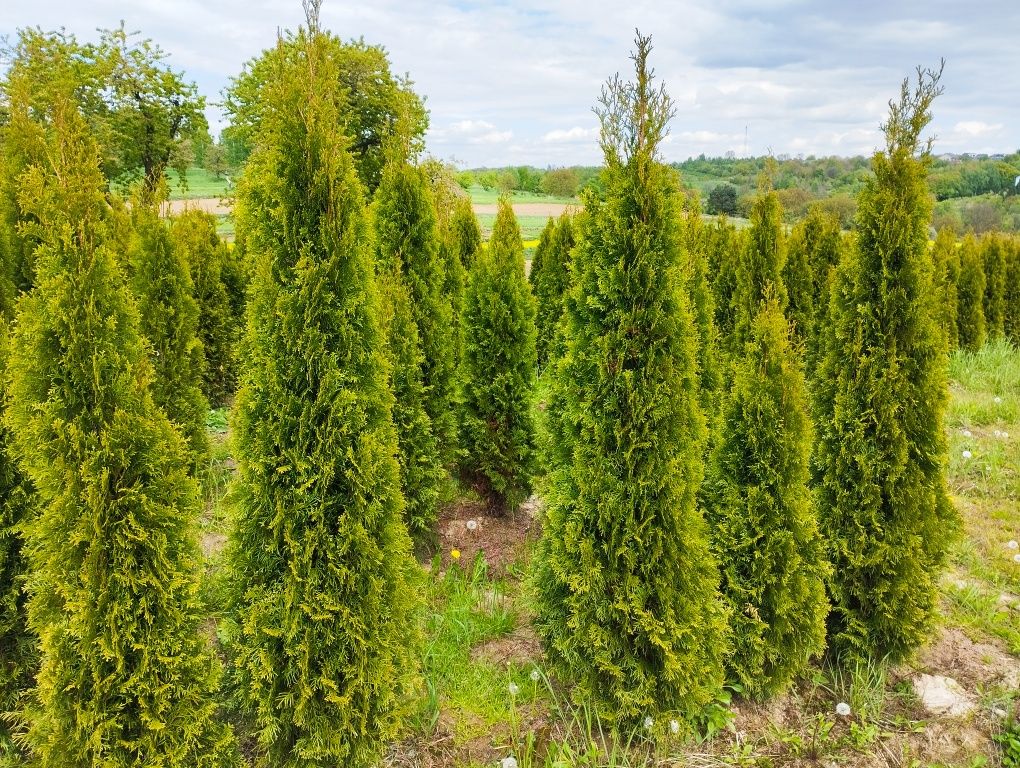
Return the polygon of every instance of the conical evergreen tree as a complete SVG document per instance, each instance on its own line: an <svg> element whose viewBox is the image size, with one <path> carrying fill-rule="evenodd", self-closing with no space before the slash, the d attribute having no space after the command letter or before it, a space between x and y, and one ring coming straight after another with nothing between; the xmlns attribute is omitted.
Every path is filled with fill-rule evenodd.
<svg viewBox="0 0 1020 768"><path fill-rule="evenodd" d="M812 206L805 217L791 231L788 261L799 260L800 256L796 251L802 249L806 255L811 278L811 314L809 331L806 337L807 344L806 357L808 371L815 371L821 356L821 341L827 321L831 287L842 248L842 239L838 217L818 206ZM806 304L807 299L797 298L798 303Z"/></svg>
<svg viewBox="0 0 1020 768"><path fill-rule="evenodd" d="M461 263L466 271L470 270L482 246L482 235L469 198L465 196L457 199L452 216L451 225Z"/></svg>
<svg viewBox="0 0 1020 768"><path fill-rule="evenodd" d="M216 233L215 220L211 214L196 210L190 210L173 218L171 222L171 236L174 247L180 255L193 281L194 296L198 307L197 337L203 351L202 378L202 392L213 407L224 406L233 393L236 385L235 355L234 350L240 328L223 277L223 269L229 250Z"/></svg>
<svg viewBox="0 0 1020 768"><path fill-rule="evenodd" d="M439 251L444 277L443 295L449 303L451 311L451 334L453 350L453 379L452 390L455 394L458 390L457 373L459 368L463 346L461 319L467 280L467 271L462 251L461 233L457 213L466 202L473 221L470 203L446 166L433 162L424 164L430 171L429 175L435 208L439 238ZM468 261L473 260L473 254L469 254Z"/></svg>
<svg viewBox="0 0 1020 768"><path fill-rule="evenodd" d="M818 386L818 495L822 530L828 542L833 574L830 580L830 644L857 657L901 659L927 637L934 619L940 573L959 520L948 498L945 478L946 448L943 420L947 397L947 346L932 309L935 293L927 234L932 205L926 179L930 155L919 136L930 120L930 105L939 92L939 73L919 70L917 87L912 92L904 80L900 101L890 103L890 119L883 125L887 146L872 158L873 176L858 196L856 248L842 260L834 288L826 355Z"/></svg>
<svg viewBox="0 0 1020 768"><path fill-rule="evenodd" d="M408 292L399 275L391 272L379 275L381 329L390 354L392 388L395 396L393 415L398 441L402 493L405 500L404 517L407 527L415 541L429 543L434 539L440 491L445 475L440 459L432 424L425 409L425 393L422 377L423 360L416 327L412 316Z"/></svg>
<svg viewBox="0 0 1020 768"><path fill-rule="evenodd" d="M986 323L983 306L986 289L986 282L982 257L978 245L972 236L967 235L963 240L959 249L960 270L957 285L957 322L959 347L974 352L983 346L987 338Z"/></svg>
<svg viewBox="0 0 1020 768"><path fill-rule="evenodd" d="M545 366L552 356L558 326L563 309L563 296L569 284L569 266L570 252L574 243L573 229L569 214L564 213L555 223L551 218L542 234L546 242L541 238L535 253L529 277L536 300L537 312L536 318L537 334L536 349L539 366Z"/></svg>
<svg viewBox="0 0 1020 768"><path fill-rule="evenodd" d="M797 351L791 343L788 322L776 302L770 298L751 324L751 338L736 366L733 383L726 399L719 443L714 452L708 482L713 501L708 515L715 551L721 565L723 593L730 603L734 651L728 662L731 674L751 696L766 696L781 692L825 645L825 619L829 608L825 593L826 568L824 549L808 484L811 431L804 375Z"/></svg>
<svg viewBox="0 0 1020 768"><path fill-rule="evenodd" d="M160 219L155 208L139 204L132 211L137 237L131 260L132 272L131 284L138 303L141 333L149 343L155 375L151 386L153 400L182 432L190 447L195 470L207 464L209 451L206 422L209 406L201 390L203 371L203 350L198 335L199 313L188 265L173 245L167 225Z"/></svg>
<svg viewBox="0 0 1020 768"><path fill-rule="evenodd" d="M513 510L530 495L536 465L535 428L530 405L535 386L535 305L526 279L522 239L517 221L507 198L500 201L488 248L479 253L470 273L463 316L465 339L462 376L463 430L462 438L465 454L465 468L482 483L499 509Z"/></svg>
<svg viewBox="0 0 1020 768"><path fill-rule="evenodd" d="M299 31L293 59L266 83L264 98L271 107L262 121L261 142L250 157L237 194L237 216L256 270L249 297L241 380L235 408L239 476L234 527L228 550L228 570L233 588L226 646L233 659L232 683L242 710L254 718L261 767L286 768L374 765L386 741L394 735L410 687L414 684L419 600L410 540L403 523L397 441L373 268L371 231L361 186L344 136L338 75L322 34Z"/></svg>
<svg viewBox="0 0 1020 768"><path fill-rule="evenodd" d="M1004 244L1001 235L989 234L982 238L980 247L986 282L983 300L983 305L987 337L996 340L1004 335L1006 281L1006 257Z"/></svg>
<svg viewBox="0 0 1020 768"><path fill-rule="evenodd" d="M698 336L686 291L680 226L682 195L673 173L658 160L656 152L674 108L664 90L653 88L647 61L651 40L638 36L635 56L637 83L631 84L614 77L604 89L599 110L606 166L601 175L603 195L588 191L576 225L571 287L565 300L565 353L556 366L557 433L552 435L553 459L541 545L535 559L536 625L552 665L575 681L574 694L609 722L632 723L661 709L693 715L722 688L727 616L720 601L718 568L710 552L707 529L695 503L703 473L704 418L699 405Z"/></svg>
<svg viewBox="0 0 1020 768"><path fill-rule="evenodd" d="M706 255L715 309L715 324L719 335L721 351L727 349L735 327L735 297L737 293L737 267L740 252L745 247L746 231L738 232L733 225L727 222L724 216L720 216L713 225L707 228L706 237Z"/></svg>
<svg viewBox="0 0 1020 768"><path fill-rule="evenodd" d="M764 174L759 183L759 191L751 208L749 233L745 247L741 252L736 272L737 282L734 298L735 326L730 348L734 353L739 354L750 337L751 324L766 296L774 298L785 312L788 301L787 291L783 279L786 260L786 251L783 230L781 204L768 176Z"/></svg>
<svg viewBox="0 0 1020 768"><path fill-rule="evenodd" d="M806 349L814 335L814 321L815 307L814 303L815 283L812 271L810 247L807 237L807 227L801 223L792 230L787 245L787 255L783 272L783 280L788 296L788 305L786 309L797 345Z"/></svg>
<svg viewBox="0 0 1020 768"><path fill-rule="evenodd" d="M942 227L937 234L932 253L935 270L936 298L935 308L950 352L956 350L959 345L959 337L957 316L958 300L957 291L960 269L960 260L955 233L951 228Z"/></svg>
<svg viewBox="0 0 1020 768"><path fill-rule="evenodd" d="M423 357L422 379L425 387L425 407L433 426L443 463L452 463L457 451L457 425L454 406L454 383L455 340L450 299L444 292L445 277L432 195L423 169L401 162L393 162L385 167L375 196L377 241L380 263L399 269L410 296L412 315L416 324Z"/></svg>
<svg viewBox="0 0 1020 768"><path fill-rule="evenodd" d="M1006 263L1006 290L1004 300L1005 307L1004 328L1007 338L1011 340L1014 345L1020 346L1020 238L1013 236L1007 240Z"/></svg>
<svg viewBox="0 0 1020 768"><path fill-rule="evenodd" d="M39 514L26 524L26 542L33 573L29 611L31 626L40 639L41 664L30 708L22 714L28 741L40 766L160 766L164 767L225 766L238 762L231 732L216 717L217 662L199 631L198 571L200 556L193 534L199 506L198 486L188 473L185 442L153 402L149 389L152 373L138 329L138 316L106 237L104 187L96 147L69 97L55 102L46 122L50 146L48 165L31 167L19 180L24 204L40 221L43 243L36 252L36 286L20 303L9 363L11 390L6 420L17 456L38 494Z"/></svg>

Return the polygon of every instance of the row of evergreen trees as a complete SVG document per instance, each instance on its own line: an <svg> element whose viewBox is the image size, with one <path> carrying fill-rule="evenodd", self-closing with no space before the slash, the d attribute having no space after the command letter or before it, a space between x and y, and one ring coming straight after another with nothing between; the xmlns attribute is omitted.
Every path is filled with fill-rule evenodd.
<svg viewBox="0 0 1020 768"><path fill-rule="evenodd" d="M237 193L238 228L251 269L235 413L239 475L227 558L226 685L252 728L261 763L274 766L369 765L396 731L415 688L421 605L412 539L429 540L447 473L459 471L506 510L531 493L538 453L532 405L537 370L548 379L546 512L534 577L538 626L551 661L609 721L630 722L663 709L694 717L729 678L757 697L780 691L825 647L867 657L902 657L923 640L932 620L936 581L956 521L943 486L946 336L933 309L939 290L927 241L926 153L920 143L939 76L924 71L893 105L872 179L860 196L856 238L845 244L834 221L817 212L785 235L777 196L763 183L746 237L726 226L706 227L657 152L674 108L646 65L651 42L639 36L634 84L611 80L599 104L606 169L580 214L549 223L535 255L529 287L519 229L505 200L484 249L470 208L428 164L411 164L407 148L391 144L370 206L345 127L346 95L330 37L313 28L283 39L262 89L258 138ZM3 254L31 253L31 283L17 304L5 373L2 548L2 703L19 712L24 744L46 764L232 765L238 760L235 742L213 702L221 671L199 629L196 472L204 454L204 397L225 397L231 368L231 261L205 218L191 215L165 225L144 203L125 207L105 192L96 150L69 92L50 99L46 121L35 124L26 103L12 112L47 151L28 156L19 172ZM12 278L0 292L9 313L19 284Z"/></svg>

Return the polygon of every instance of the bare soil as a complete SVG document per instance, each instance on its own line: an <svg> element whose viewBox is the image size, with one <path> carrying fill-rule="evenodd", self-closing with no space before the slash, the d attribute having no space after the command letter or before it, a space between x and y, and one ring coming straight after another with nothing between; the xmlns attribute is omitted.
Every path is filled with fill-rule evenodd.
<svg viewBox="0 0 1020 768"><path fill-rule="evenodd" d="M504 515L495 515L489 504L483 501L459 500L441 509L439 519L440 553L444 570L452 564L454 551L459 552L458 560L462 567L470 567L479 552L483 553L490 576L498 577L506 574L508 566L518 560L527 547L527 543L538 536L537 503L533 498L519 508ZM474 522L473 531L469 525L469 520Z"/></svg>

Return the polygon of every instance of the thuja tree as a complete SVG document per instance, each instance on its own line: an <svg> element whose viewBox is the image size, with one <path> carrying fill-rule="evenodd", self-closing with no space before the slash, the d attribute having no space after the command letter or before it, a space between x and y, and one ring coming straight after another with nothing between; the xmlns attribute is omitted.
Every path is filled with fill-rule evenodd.
<svg viewBox="0 0 1020 768"><path fill-rule="evenodd" d="M208 403L201 391L204 360L201 342L198 337L199 308L194 296L194 287L186 261L174 246L166 223L160 219L154 207L136 205L132 212L137 238L131 260L132 271L131 286L137 299L141 333L148 342L155 375L151 388L154 401L181 430L189 445L195 470L207 463L209 449L205 423L208 412Z"/></svg>
<svg viewBox="0 0 1020 768"><path fill-rule="evenodd" d="M806 343L806 358L809 370L814 370L821 355L820 343L827 320L830 291L836 266L839 261L842 245L842 238L838 216L818 206L812 206L805 217L793 227L789 240L788 263L798 261L802 258L801 253L805 254L811 278L810 321L801 320L801 326L807 324L806 333L798 331L798 337ZM794 303L807 306L808 298L794 298L794 294L801 294L801 288L790 285L791 316ZM796 280L791 274L790 280Z"/></svg>
<svg viewBox="0 0 1020 768"><path fill-rule="evenodd" d="M683 277L680 225L682 195L673 173L656 156L674 107L663 88L653 88L653 74L647 64L651 40L637 37L635 84L611 79L600 99L601 143L607 165L600 176L604 193L587 192L575 232L571 285L565 300L565 350L555 369L557 407L543 536L535 559L536 625L552 665L576 682L573 693L609 722L632 723L661 709L692 716L722 688L727 616L720 601L718 568L709 549L708 532L695 500L703 477L704 418L699 405L698 338Z"/></svg>
<svg viewBox="0 0 1020 768"><path fill-rule="evenodd" d="M563 296L569 284L569 260L574 241L573 230L570 216L564 212L556 223L551 218L543 232L533 260L529 277L533 288L537 307L537 336L536 349L539 366L544 366L553 354L558 324L562 314Z"/></svg>
<svg viewBox="0 0 1020 768"><path fill-rule="evenodd" d="M808 484L811 441L808 398L799 353L791 343L789 322L775 300L771 298L751 323L751 336L735 366L732 385L725 399L719 435L708 477L709 521L722 575L722 590L732 610L733 651L727 662L731 676L752 696L768 696L785 689L813 655L820 653L825 645L825 620L828 610L825 588L826 567L824 549Z"/></svg>
<svg viewBox="0 0 1020 768"><path fill-rule="evenodd" d="M713 293L715 312L715 324L718 331L721 343L726 342L733 333L735 325L735 297L737 293L737 268L739 253L744 246L744 236L723 218L719 217L711 226L707 227L704 238L706 258L708 263L710 283Z"/></svg>
<svg viewBox="0 0 1020 768"><path fill-rule="evenodd" d="M409 531L415 540L427 544L434 538L440 490L445 477L431 420L425 409L425 390L422 378L423 358L407 289L398 272L382 272L379 277L381 330L386 341L391 365L391 383L395 399L393 415L398 441L402 493L405 500L404 517Z"/></svg>
<svg viewBox="0 0 1020 768"><path fill-rule="evenodd" d="M467 277L466 262L473 260L473 251L465 258L463 251L465 246L473 249L478 247L477 242L474 246L462 242L458 212L466 202L476 232L478 230L470 204L470 199L466 197L447 167L435 161L423 163L427 170L432 191L439 235L439 251L444 277L443 295L450 306L454 379L453 390L456 394L456 372L459 366L463 343L461 320Z"/></svg>
<svg viewBox="0 0 1020 768"><path fill-rule="evenodd" d="M385 269L396 269L407 287L411 302L411 309L422 351L422 378L425 389L425 407L433 426L443 463L452 463L457 447L457 425L454 407L454 385L455 340L450 299L445 293L445 277L433 199L424 170L402 162L392 162L385 167L375 198L375 223L379 262Z"/></svg>
<svg viewBox="0 0 1020 768"><path fill-rule="evenodd" d="M1006 282L1006 251L1002 236L990 234L981 239L980 248L986 281L983 302L986 331L989 338L1001 338L1004 334Z"/></svg>
<svg viewBox="0 0 1020 768"><path fill-rule="evenodd" d="M927 234L932 208L927 182L931 146L921 144L920 134L929 122L931 102L939 93L940 72L919 70L915 89L905 79L899 100L890 103L890 117L883 126L887 147L872 157L873 174L858 196L856 247L841 262L834 285L826 353L818 386L818 495L821 525L834 571L828 585L832 604L830 640L837 649L856 657L902 658L927 637L934 619L940 575L958 518L948 498L945 478L946 446L943 423L947 397L947 345L931 307L936 298Z"/></svg>
<svg viewBox="0 0 1020 768"><path fill-rule="evenodd" d="M932 256L935 268L934 277L936 288L936 301L933 308L936 312L947 341L947 345L950 352L959 347L959 336L957 319L958 303L957 287L960 271L960 260L955 233L951 228L942 227L937 234L932 251Z"/></svg>
<svg viewBox="0 0 1020 768"><path fill-rule="evenodd" d="M225 646L233 661L232 686L241 710L251 718L261 765L283 768L374 765L385 742L394 735L415 670L418 596L410 540L404 524L392 396L387 379L386 347L379 321L371 232L362 188L342 130L342 98L328 39L301 31L293 60L276 70L261 96L271 105L261 123L262 139L252 153L237 192L238 226L246 232L247 252L257 266L250 289L235 421L239 474L235 517L226 561L232 589Z"/></svg>
<svg viewBox="0 0 1020 768"><path fill-rule="evenodd" d="M480 229L472 208L470 198L463 196L456 199L451 220L451 227L461 263L466 270L470 270L478 253L481 249L482 238Z"/></svg>
<svg viewBox="0 0 1020 768"><path fill-rule="evenodd" d="M788 297L788 304L786 310L797 343L806 348L814 334L814 295L815 289L812 271L810 246L807 239L807 226L794 227L787 242L787 250L783 273L783 281Z"/></svg>
<svg viewBox="0 0 1020 768"><path fill-rule="evenodd" d="M465 341L462 369L462 440L464 451L464 468L479 481L500 510L512 510L530 495L536 464L535 427L530 406L535 385L536 351L535 305L525 275L523 246L518 223L508 200L504 197L500 202L488 248L479 253L469 275L463 318Z"/></svg>
<svg viewBox="0 0 1020 768"><path fill-rule="evenodd" d="M987 335L983 305L986 288L986 281L982 257L977 243L971 235L963 239L959 249L960 270L957 285L957 324L959 347L975 352L984 345Z"/></svg>
<svg viewBox="0 0 1020 768"><path fill-rule="evenodd" d="M231 732L216 716L217 662L198 628L203 612L198 595L199 553L193 534L200 503L197 484L190 476L185 442L150 397L152 371L139 330L138 317L113 251L105 241L105 203L98 154L85 124L68 100L55 102L48 116L49 163L31 167L19 180L24 204L39 220L43 239L36 255L36 287L20 302L9 362L11 389L6 421L17 457L36 490L39 510L25 525L32 576L29 618L40 643L41 665L31 699L21 717L32 753L42 766L225 766L238 762Z"/></svg>
<svg viewBox="0 0 1020 768"><path fill-rule="evenodd" d="M219 407L225 404L234 391L236 378L234 350L239 330L239 323L232 306L223 275L225 262L229 255L227 246L220 239L216 232L214 216L194 209L172 218L170 232L173 244L190 273L198 314L196 334L203 353L202 376L202 392L212 406Z"/></svg>
<svg viewBox="0 0 1020 768"><path fill-rule="evenodd" d="M1004 328L1006 336L1016 345L1020 345L1020 239L1015 236L1007 239L1006 262L1006 279Z"/></svg>
<svg viewBox="0 0 1020 768"><path fill-rule="evenodd" d="M729 347L732 352L739 353L750 336L750 326L763 301L771 296L785 309L787 302L787 292L783 278L786 259L781 204L768 176L764 174L759 183L759 191L751 208L749 234L744 248L740 253L736 271L735 316L734 332Z"/></svg>
<svg viewBox="0 0 1020 768"><path fill-rule="evenodd" d="M27 565L24 553L21 527L26 520L30 509L31 491L27 480L17 465L10 446L11 436L0 418L0 712L14 712L18 709L20 695L30 687L36 661L36 640L27 627L25 582ZM8 323L12 304L0 314L0 417L7 400L6 355L8 343ZM0 764L19 759L20 754L12 738L12 732L7 721L0 718Z"/></svg>

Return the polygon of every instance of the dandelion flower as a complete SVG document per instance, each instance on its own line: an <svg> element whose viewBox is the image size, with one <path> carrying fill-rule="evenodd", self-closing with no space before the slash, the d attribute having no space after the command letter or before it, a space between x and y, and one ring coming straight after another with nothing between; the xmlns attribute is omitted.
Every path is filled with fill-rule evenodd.
<svg viewBox="0 0 1020 768"><path fill-rule="evenodd" d="M1007 548L1014 550L1020 548L1020 543L1016 540L1010 540L1007 544Z"/></svg>
<svg viewBox="0 0 1020 768"><path fill-rule="evenodd" d="M1008 432L1004 431L1001 434L1002 439L1007 439L1010 437L1009 436Z"/></svg>
<svg viewBox="0 0 1020 768"><path fill-rule="evenodd" d="M969 459L972 458L972 452L968 450L964 450L962 453L962 457L965 459Z"/></svg>
<svg viewBox="0 0 1020 768"><path fill-rule="evenodd" d="M1015 563L1020 563L1020 553L1014 555L1013 559Z"/></svg>
<svg viewBox="0 0 1020 768"><path fill-rule="evenodd" d="M973 436L972 432L969 430L963 430L963 436L967 438L972 438Z"/></svg>
<svg viewBox="0 0 1020 768"><path fill-rule="evenodd" d="M455 561L460 559L461 553L459 549L453 549L450 554L451 558Z"/></svg>
<svg viewBox="0 0 1020 768"><path fill-rule="evenodd" d="M532 670L530 674L530 679L534 682L538 682L541 678L541 674L537 668Z"/></svg>
<svg viewBox="0 0 1020 768"><path fill-rule="evenodd" d="M1001 397L997 396L994 399L994 403L997 404L1001 404L1002 400Z"/></svg>
<svg viewBox="0 0 1020 768"><path fill-rule="evenodd" d="M848 717L851 713L851 709L849 705L845 702L839 702L836 707L836 714L843 717Z"/></svg>
<svg viewBox="0 0 1020 768"><path fill-rule="evenodd" d="M650 716L646 716L643 722L644 728L650 730L654 724L654 719Z"/></svg>
<svg viewBox="0 0 1020 768"><path fill-rule="evenodd" d="M675 719L671 719L669 726L670 730L673 735L677 735L680 730L680 723Z"/></svg>
<svg viewBox="0 0 1020 768"><path fill-rule="evenodd" d="M474 531L477 529L478 525L477 521L473 519L466 520L466 528L470 531Z"/></svg>
<svg viewBox="0 0 1020 768"><path fill-rule="evenodd" d="M512 697L516 697L519 692L519 687L514 682L510 682L508 686L508 691Z"/></svg>
<svg viewBox="0 0 1020 768"><path fill-rule="evenodd" d="M996 429L993 434L994 434L994 437L998 438L1002 436L1002 432L1000 430Z"/></svg>
<svg viewBox="0 0 1020 768"><path fill-rule="evenodd" d="M518 768L518 763L514 756L509 756L502 759L501 764L501 768Z"/></svg>

